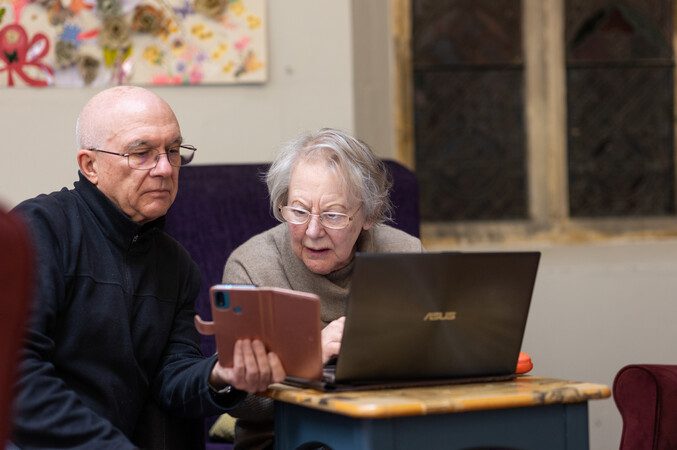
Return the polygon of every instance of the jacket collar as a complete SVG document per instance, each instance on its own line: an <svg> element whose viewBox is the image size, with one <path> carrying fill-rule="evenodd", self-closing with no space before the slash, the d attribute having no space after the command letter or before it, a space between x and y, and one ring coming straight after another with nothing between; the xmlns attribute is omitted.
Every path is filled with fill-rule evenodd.
<svg viewBox="0 0 677 450"><path fill-rule="evenodd" d="M125 214L93 184L79 171L79 181L74 182L75 192L78 193L87 205L106 236L118 245L124 248L128 248L139 238L156 229L162 230L165 222L165 215L159 218L144 224L140 224L133 221Z"/></svg>

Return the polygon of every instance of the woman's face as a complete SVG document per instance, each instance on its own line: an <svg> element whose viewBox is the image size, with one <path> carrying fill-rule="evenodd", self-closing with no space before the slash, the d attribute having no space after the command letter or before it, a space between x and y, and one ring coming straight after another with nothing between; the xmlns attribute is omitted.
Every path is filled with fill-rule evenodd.
<svg viewBox="0 0 677 450"><path fill-rule="evenodd" d="M340 212L354 217L346 228L337 230L324 227L317 216L312 216L306 224L288 224L293 253L306 265L311 272L324 275L346 266L353 258L355 243L362 230L370 229L371 224L365 222L364 211L359 202L349 197L347 190L338 175L323 159L314 159L300 161L293 170L290 180L287 205L304 208L314 214L320 214L326 212Z"/></svg>

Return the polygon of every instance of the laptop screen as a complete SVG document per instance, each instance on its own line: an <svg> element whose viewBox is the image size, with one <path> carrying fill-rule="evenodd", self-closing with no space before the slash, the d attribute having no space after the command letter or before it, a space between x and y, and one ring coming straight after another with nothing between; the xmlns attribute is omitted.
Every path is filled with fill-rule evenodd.
<svg viewBox="0 0 677 450"><path fill-rule="evenodd" d="M336 368L336 382L371 381L495 376L514 373L523 337L540 256L540 252L442 252L424 253L357 254L352 281L342 345Z"/></svg>

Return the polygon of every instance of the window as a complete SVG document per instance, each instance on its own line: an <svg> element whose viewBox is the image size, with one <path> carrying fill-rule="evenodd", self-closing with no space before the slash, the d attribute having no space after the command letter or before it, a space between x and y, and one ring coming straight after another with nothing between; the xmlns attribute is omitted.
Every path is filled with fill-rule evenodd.
<svg viewBox="0 0 677 450"><path fill-rule="evenodd" d="M400 158L415 168L420 183L424 238L430 241L501 241L514 239L583 240L625 235L677 235L675 187L674 108L673 1L655 0L612 2L600 0L396 0L395 12L410 11L397 17L410 21L412 27L395 26L396 33L411 33L411 37L395 35L395 42L412 42L410 54L399 52L398 69L400 91L411 85L411 99L401 98L399 117L413 116L411 131L400 123Z"/></svg>

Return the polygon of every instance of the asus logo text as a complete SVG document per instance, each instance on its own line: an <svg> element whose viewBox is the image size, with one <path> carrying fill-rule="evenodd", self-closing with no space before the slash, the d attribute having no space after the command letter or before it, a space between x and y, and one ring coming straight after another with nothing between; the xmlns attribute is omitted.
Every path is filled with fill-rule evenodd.
<svg viewBox="0 0 677 450"><path fill-rule="evenodd" d="M423 321L450 321L456 319L456 311L449 311L443 312L429 312L424 316Z"/></svg>

